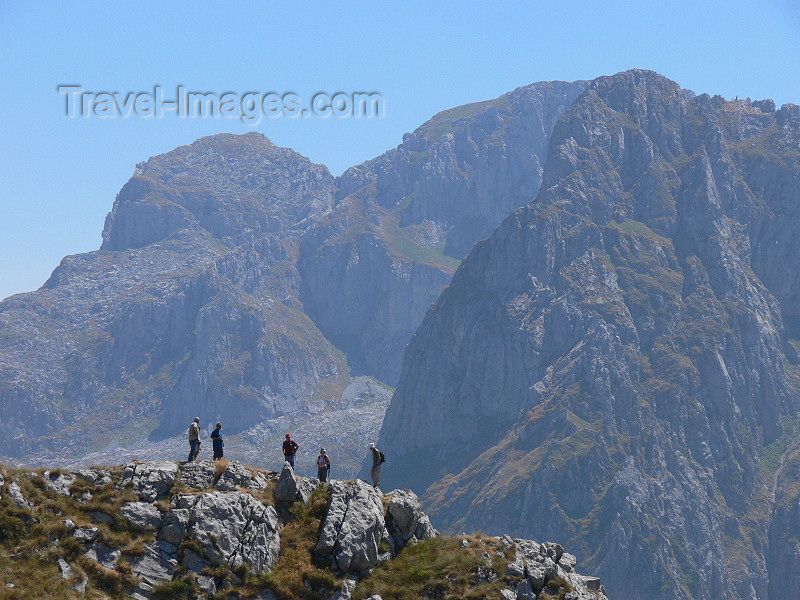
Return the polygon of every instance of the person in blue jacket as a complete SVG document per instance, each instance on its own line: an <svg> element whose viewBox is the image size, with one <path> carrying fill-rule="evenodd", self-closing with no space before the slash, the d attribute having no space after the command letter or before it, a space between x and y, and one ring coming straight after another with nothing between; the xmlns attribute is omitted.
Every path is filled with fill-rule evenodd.
<svg viewBox="0 0 800 600"><path fill-rule="evenodd" d="M218 422L215 429L212 431L211 436L213 448L213 460L221 460L223 457L223 452L224 442L223 437L221 433L221 429L222 425Z"/></svg>

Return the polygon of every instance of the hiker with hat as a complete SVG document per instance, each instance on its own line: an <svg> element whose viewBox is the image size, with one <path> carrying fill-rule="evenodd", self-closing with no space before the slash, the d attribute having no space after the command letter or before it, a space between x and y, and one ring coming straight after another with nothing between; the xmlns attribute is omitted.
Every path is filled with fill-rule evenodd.
<svg viewBox="0 0 800 600"><path fill-rule="evenodd" d="M282 449L285 459L292 467L294 470L294 463L295 455L298 449L299 449L299 445L292 439L289 433L286 433L284 443L283 441Z"/></svg>
<svg viewBox="0 0 800 600"><path fill-rule="evenodd" d="M378 489L380 485L380 480L382 463L385 462L385 455L378 449L374 443L370 442L369 447L372 455L373 463L370 473L373 483L373 488Z"/></svg>
<svg viewBox="0 0 800 600"><path fill-rule="evenodd" d="M326 482L331 465L331 462L326 452L325 448L321 448L320 453L317 459L318 475L318 479L322 482Z"/></svg>

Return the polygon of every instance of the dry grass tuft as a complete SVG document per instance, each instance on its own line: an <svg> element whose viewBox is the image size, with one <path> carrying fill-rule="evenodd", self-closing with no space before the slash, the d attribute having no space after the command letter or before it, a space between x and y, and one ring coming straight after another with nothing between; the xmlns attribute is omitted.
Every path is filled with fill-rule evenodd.
<svg viewBox="0 0 800 600"><path fill-rule="evenodd" d="M434 598L438 600L476 600L482 598L497 598L507 583L506 567L514 555L514 550L504 548L497 538L468 536L468 547L462 549L461 542L462 538L444 537L433 538L402 549L393 560L377 566L369 576L359 582L353 594L353 600L363 600L374 594L379 594L385 600L416 600L420 598ZM492 569L497 576L493 581L478 580L476 576L479 566L486 567L483 552L489 553Z"/></svg>

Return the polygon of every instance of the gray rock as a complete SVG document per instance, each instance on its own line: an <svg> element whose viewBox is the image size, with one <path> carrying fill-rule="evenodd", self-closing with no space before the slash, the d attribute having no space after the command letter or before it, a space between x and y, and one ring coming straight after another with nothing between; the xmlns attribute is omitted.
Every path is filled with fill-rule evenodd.
<svg viewBox="0 0 800 600"><path fill-rule="evenodd" d="M25 498L21 491L20 487L16 481L12 481L7 487L7 491L9 496L18 508L26 509L31 511L34 510L34 505Z"/></svg>
<svg viewBox="0 0 800 600"><path fill-rule="evenodd" d="M266 488L266 480L259 474L255 477L240 461L230 461L227 466L216 485L217 488L224 491L231 491L240 488L247 488L257 490Z"/></svg>
<svg viewBox="0 0 800 600"><path fill-rule="evenodd" d="M567 572L572 572L577 562L577 559L574 555L564 552L558 562L560 567L561 567Z"/></svg>
<svg viewBox="0 0 800 600"><path fill-rule="evenodd" d="M515 591L517 595L517 600L536 600L537 596L536 592L533 589L528 580L524 580L517 582L515 587Z"/></svg>
<svg viewBox="0 0 800 600"><path fill-rule="evenodd" d="M274 492L275 503L280 506L289 506L298 499L298 491L297 478L288 460L284 464Z"/></svg>
<svg viewBox="0 0 800 600"><path fill-rule="evenodd" d="M580 576L580 580L583 585L588 589L595 592L600 592L602 585L600 578L591 576Z"/></svg>
<svg viewBox="0 0 800 600"><path fill-rule="evenodd" d="M131 559L131 565L133 574L141 579L132 595L138 594L142 597L149 598L149 593L155 585L171 580L178 563L172 554L166 551L157 544L148 544L144 555Z"/></svg>
<svg viewBox="0 0 800 600"><path fill-rule="evenodd" d="M518 596L515 591L507 588L501 589L500 596L501 600L517 600Z"/></svg>
<svg viewBox="0 0 800 600"><path fill-rule="evenodd" d="M192 462L182 464L179 468L179 480L188 487L196 489L209 489L212 485L215 473L215 465L210 461L203 460Z"/></svg>
<svg viewBox="0 0 800 600"><path fill-rule="evenodd" d="M172 497L171 504L174 508L183 509L188 509L193 508L201 496L190 494L183 495L177 494Z"/></svg>
<svg viewBox="0 0 800 600"><path fill-rule="evenodd" d="M331 499L315 549L317 555L331 559L333 568L344 573L362 573L378 563L378 546L383 534L385 527L381 494L370 485L361 480L343 482L335 480L330 484Z"/></svg>
<svg viewBox="0 0 800 600"><path fill-rule="evenodd" d="M75 522L68 518L63 520L63 523L67 531L67 532L71 534L75 529L76 527Z"/></svg>
<svg viewBox="0 0 800 600"><path fill-rule="evenodd" d="M81 469L71 472L74 477L83 479L90 482L96 486L103 486L112 482L112 477L110 471L101 469Z"/></svg>
<svg viewBox="0 0 800 600"><path fill-rule="evenodd" d="M98 537L99 531L97 527L79 527L74 530L72 536L77 540L82 543L87 544L94 541Z"/></svg>
<svg viewBox="0 0 800 600"><path fill-rule="evenodd" d="M149 528L157 529L160 526L162 518L161 512L153 504L146 502L128 502L123 505L120 510L121 515L134 525L142 529Z"/></svg>
<svg viewBox="0 0 800 600"><path fill-rule="evenodd" d="M180 545L184 538L189 524L191 513L191 509L172 509L165 513L161 521L160 529L158 533L158 538L163 539L175 545Z"/></svg>
<svg viewBox="0 0 800 600"><path fill-rule="evenodd" d="M196 578L197 585L200 590L212 596L216 594L217 588L213 578L208 576L198 575Z"/></svg>
<svg viewBox="0 0 800 600"><path fill-rule="evenodd" d="M416 495L410 490L395 490L388 494L389 504L387 511L387 528L392 536L396 546L399 549L409 542L413 537L420 541L435 536L436 532L427 516L422 512L420 503Z"/></svg>
<svg viewBox="0 0 800 600"><path fill-rule="evenodd" d="M67 561L60 557L57 562L60 572L62 579L69 579L74 575L74 571L67 562Z"/></svg>
<svg viewBox="0 0 800 600"><path fill-rule="evenodd" d="M202 572L205 568L209 567L211 563L199 556L193 551L188 549L184 549L183 554L182 565L191 571L198 573Z"/></svg>
<svg viewBox="0 0 800 600"><path fill-rule="evenodd" d="M354 591L357 583L357 580L350 578L345 578L342 582L341 588L333 594L331 600L351 600L353 591Z"/></svg>
<svg viewBox="0 0 800 600"><path fill-rule="evenodd" d="M108 569L114 569L121 555L121 551L101 543L98 542L91 545L85 554L87 557Z"/></svg>
<svg viewBox="0 0 800 600"><path fill-rule="evenodd" d="M319 479L315 478L296 476L298 499L305 503L307 503L314 491L318 488L321 483Z"/></svg>
<svg viewBox="0 0 800 600"><path fill-rule="evenodd" d="M75 477L71 474L67 472L60 472L59 474L55 475L48 471L43 472L43 482L46 488L52 490L61 495L68 496L70 495L70 486L75 482Z"/></svg>
<svg viewBox="0 0 800 600"><path fill-rule="evenodd" d="M203 557L214 565L225 565L233 567L246 562L254 571L268 571L275 562L280 548L277 513L273 507L264 505L249 494L236 491L230 492L211 492L203 495L193 509L191 535L203 548Z"/></svg>
<svg viewBox="0 0 800 600"><path fill-rule="evenodd" d="M152 461L140 463L126 463L119 485L123 486L130 483L134 492L139 495L140 500L151 502L166 497L175 480L179 468L174 462L166 461Z"/></svg>
<svg viewBox="0 0 800 600"><path fill-rule="evenodd" d="M79 580L73 585L73 589L78 592L83 594L86 590L88 583L88 577L86 574L82 574Z"/></svg>

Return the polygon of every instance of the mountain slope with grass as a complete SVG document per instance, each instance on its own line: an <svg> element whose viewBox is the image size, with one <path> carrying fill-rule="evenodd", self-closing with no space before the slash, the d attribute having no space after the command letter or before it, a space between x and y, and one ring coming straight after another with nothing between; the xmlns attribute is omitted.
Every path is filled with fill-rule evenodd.
<svg viewBox="0 0 800 600"><path fill-rule="evenodd" d="M594 80L554 127L540 191L534 203L511 214L490 237L473 248L410 342L404 358L403 371L381 430L381 444L400 472L392 483L417 489L432 517L450 531L479 526L488 531L559 540L607 580L610 595L632 599L796 599L798 538L796 473L797 413L800 407L797 315L800 290L800 229L795 218L800 207L800 108L693 94L653 72L636 70Z"/></svg>
<svg viewBox="0 0 800 600"><path fill-rule="evenodd" d="M576 573L574 557L555 544L473 535L439 537L411 491L397 490L384 494L362 481L331 480L330 484L296 476L287 462L280 473L262 471L227 461L178 464L157 461L74 471L0 469L0 597L5 599L132 598L139 600L210 599L283 600L407 600L430 597L452 600L470 598L606 600L600 580Z"/></svg>

